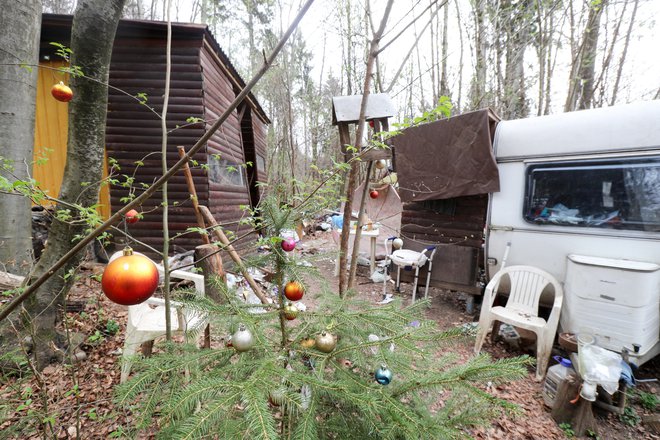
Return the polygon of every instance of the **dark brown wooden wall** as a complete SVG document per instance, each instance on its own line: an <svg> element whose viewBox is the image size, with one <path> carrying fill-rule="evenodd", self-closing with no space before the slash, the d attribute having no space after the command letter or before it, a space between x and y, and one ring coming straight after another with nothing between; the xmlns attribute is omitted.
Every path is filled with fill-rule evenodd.
<svg viewBox="0 0 660 440"><path fill-rule="evenodd" d="M217 221L238 237L252 231L248 225L239 225L239 221L250 215L242 207L250 205L250 197L247 182L246 170L242 169L245 184L242 186L224 185L209 180L209 207ZM219 60L208 46L204 46L200 54L200 64L202 68L205 115L205 119L211 123L219 117L235 98L235 93L232 85L228 78L222 72ZM220 157L238 164L244 164L246 160L243 149L240 121L236 109L209 141L207 151L209 155L220 154ZM242 240L235 245L239 250L248 245L248 240Z"/></svg>
<svg viewBox="0 0 660 440"><path fill-rule="evenodd" d="M161 121L159 117L134 99L119 91L110 88L109 96L107 134L106 139L108 157L116 159L121 167L119 181L126 181L122 175L135 176L134 188L140 193L142 184L150 184L162 175L161 162ZM204 107L200 58L201 38L193 39L175 38L172 46L170 95L167 115L168 127L168 166L172 166L178 159L177 146L182 145L188 149L204 134L202 124L187 126L186 119L190 117L204 117ZM165 40L161 38L140 38L118 34L114 47L110 75L110 84L133 96L144 92L147 96L146 105L153 107L158 114L162 112L166 64ZM181 172L170 180L168 186L170 238L191 226L196 226L194 214L184 176ZM158 193L141 206L145 219L129 227L129 232L138 239L158 249L162 250L162 192ZM200 203L207 204L209 199L207 179L204 171L198 167L193 167L193 174ZM171 248L173 252L190 249L201 243L198 234L190 234L173 240ZM129 189L114 184L111 188L112 211L116 211L126 204L121 199L129 195ZM201 163L206 163L206 155L203 151L194 156ZM145 165L136 167L136 161L142 161Z"/></svg>
<svg viewBox="0 0 660 440"><path fill-rule="evenodd" d="M483 266L483 232L487 208L488 194L459 197L442 202L442 209L433 209L433 203L416 202L403 204L401 234L404 240L404 247L416 250L420 250L427 246L434 244L438 246L433 265L432 278L433 284L443 287L443 283L459 285L473 286L477 279L479 266ZM422 277L426 276L425 269Z"/></svg>

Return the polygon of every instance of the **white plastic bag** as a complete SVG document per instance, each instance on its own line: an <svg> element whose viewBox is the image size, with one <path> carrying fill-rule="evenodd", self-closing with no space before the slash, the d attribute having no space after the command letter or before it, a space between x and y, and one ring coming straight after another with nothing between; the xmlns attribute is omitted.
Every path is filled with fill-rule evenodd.
<svg viewBox="0 0 660 440"><path fill-rule="evenodd" d="M622 359L620 355L595 345L587 345L583 347L583 363L585 371L580 373L584 379L598 384L610 394L612 394L618 390L620 377L622 370L621 363Z"/></svg>

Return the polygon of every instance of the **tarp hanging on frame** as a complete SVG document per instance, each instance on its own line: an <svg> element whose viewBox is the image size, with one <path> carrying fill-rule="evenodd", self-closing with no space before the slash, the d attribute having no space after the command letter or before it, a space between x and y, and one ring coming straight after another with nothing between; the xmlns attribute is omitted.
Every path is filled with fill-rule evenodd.
<svg viewBox="0 0 660 440"><path fill-rule="evenodd" d="M407 129L390 141L394 148L396 170L399 182L399 195L404 202L444 199L499 191L499 174L492 147L495 126L500 119L491 109L484 109Z"/></svg>

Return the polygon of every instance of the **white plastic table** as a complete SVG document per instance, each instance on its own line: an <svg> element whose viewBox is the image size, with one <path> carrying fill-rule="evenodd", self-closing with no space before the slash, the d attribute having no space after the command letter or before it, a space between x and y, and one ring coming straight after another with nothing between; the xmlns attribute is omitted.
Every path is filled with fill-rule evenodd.
<svg viewBox="0 0 660 440"><path fill-rule="evenodd" d="M373 273L375 271L376 259L376 247L377 239L380 233L379 228L375 228L370 230L363 229L361 233L362 237L370 237L370 273ZM351 236L356 234L356 229L351 228L350 232ZM337 233L341 234L342 230L340 228Z"/></svg>

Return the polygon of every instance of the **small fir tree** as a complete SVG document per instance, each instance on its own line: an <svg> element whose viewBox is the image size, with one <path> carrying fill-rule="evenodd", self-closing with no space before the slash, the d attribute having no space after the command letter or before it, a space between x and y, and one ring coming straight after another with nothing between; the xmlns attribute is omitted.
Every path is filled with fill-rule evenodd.
<svg viewBox="0 0 660 440"><path fill-rule="evenodd" d="M156 419L160 438L277 439L448 439L465 437L467 427L485 422L511 406L483 391L483 384L509 381L526 375L527 357L493 361L483 354L461 364L447 347L469 336L461 328L440 332L433 321L422 318L428 302L422 300L405 307L400 301L375 306L349 294L344 299L322 287L323 292L306 291L304 296L318 300L318 307L309 308L290 321L285 316L286 299L281 295L288 281L297 281L306 286L305 280L321 277L315 267L282 250L281 230L292 229L301 214L272 197L262 203L255 221L265 235L260 244L271 251L247 263L273 269L277 300L271 305L247 305L236 296L236 292L219 283L226 300L222 305L205 301L188 303L210 314L214 330L232 334L242 325L251 333L254 343L251 349L241 352L230 346L201 351L184 344L165 345L162 353L138 362L134 378L118 389L118 402L133 411L135 431L152 426ZM336 337L336 347L327 344L330 335ZM380 382L374 377L380 368ZM442 405L436 404L442 391ZM317 339L325 331L325 339Z"/></svg>

